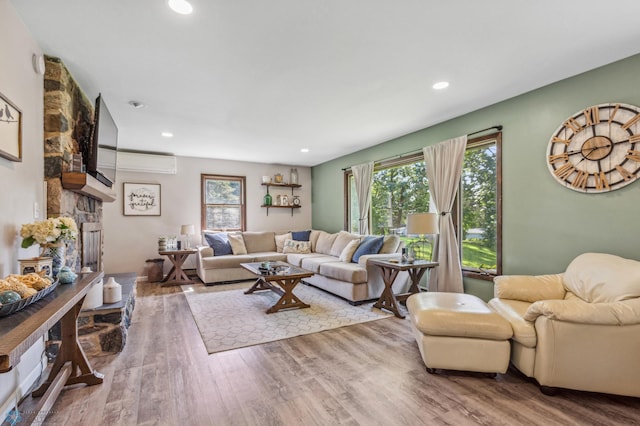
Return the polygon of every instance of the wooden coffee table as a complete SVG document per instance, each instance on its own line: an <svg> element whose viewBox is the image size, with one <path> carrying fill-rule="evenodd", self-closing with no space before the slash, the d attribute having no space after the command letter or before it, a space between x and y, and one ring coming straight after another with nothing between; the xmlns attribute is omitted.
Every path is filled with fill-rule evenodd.
<svg viewBox="0 0 640 426"><path fill-rule="evenodd" d="M279 262L269 262L274 273L263 273L260 269L262 262L254 263L245 263L239 264L245 269L258 276L257 280L252 287L244 293L249 294L259 290L269 290L281 295L280 299L271 307L265 312L269 314L277 312L283 309L300 308L307 308L311 306L303 302L293 293L293 290L302 279L310 277L315 274L305 269L296 267L285 262L277 261ZM288 268L288 272L277 272L279 267Z"/></svg>

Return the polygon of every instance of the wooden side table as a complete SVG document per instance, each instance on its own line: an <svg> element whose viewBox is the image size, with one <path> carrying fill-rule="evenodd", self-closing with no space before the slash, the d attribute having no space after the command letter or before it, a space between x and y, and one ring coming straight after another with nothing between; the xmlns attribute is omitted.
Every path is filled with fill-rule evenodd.
<svg viewBox="0 0 640 426"><path fill-rule="evenodd" d="M381 269L385 287L379 299L373 306L380 309L386 309L392 312L397 318L406 318L400 312L398 302L405 301L410 295L420 292L419 283L425 272L429 269L437 267L440 263L421 260L417 260L412 263L405 263L398 261L376 259L372 259L368 261L377 266ZM397 295L393 293L392 286L399 272L408 271L411 281L409 292Z"/></svg>
<svg viewBox="0 0 640 426"><path fill-rule="evenodd" d="M193 283L182 269L182 266L190 254L194 254L198 251L195 249L185 249L181 250L159 251L158 253L161 255L167 256L173 265L172 268L165 278L161 281L165 286L172 285L181 285Z"/></svg>

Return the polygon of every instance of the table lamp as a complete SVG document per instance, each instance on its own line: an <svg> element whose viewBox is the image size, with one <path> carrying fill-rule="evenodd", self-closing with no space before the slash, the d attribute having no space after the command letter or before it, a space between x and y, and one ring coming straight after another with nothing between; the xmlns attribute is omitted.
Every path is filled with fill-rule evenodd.
<svg viewBox="0 0 640 426"><path fill-rule="evenodd" d="M181 235L185 235L186 236L184 249L190 249L190 236L194 234L195 234L195 229L194 225L182 225L181 228Z"/></svg>
<svg viewBox="0 0 640 426"><path fill-rule="evenodd" d="M439 233L438 224L438 214L434 213L414 213L407 216L407 235L418 235L419 239L411 245L423 245L421 252L423 255L426 250L424 248L425 243L431 244L432 248L432 252L431 259L433 256L433 248L436 244L432 244L429 240L425 238L425 235L436 235ZM414 254L415 259L419 257ZM431 260L430 258L425 260Z"/></svg>

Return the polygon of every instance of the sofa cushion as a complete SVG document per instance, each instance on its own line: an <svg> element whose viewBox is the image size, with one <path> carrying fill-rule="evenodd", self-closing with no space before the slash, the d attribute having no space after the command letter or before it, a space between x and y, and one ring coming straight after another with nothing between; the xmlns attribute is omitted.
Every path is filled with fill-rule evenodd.
<svg viewBox="0 0 640 426"><path fill-rule="evenodd" d="M228 234L228 238L232 249L233 255L243 255L247 254L247 250L245 244L242 234Z"/></svg>
<svg viewBox="0 0 640 426"><path fill-rule="evenodd" d="M354 263L336 262L334 258L334 262L324 262L319 265L319 274L329 278L332 278L341 281L357 284L367 282L367 270L359 265Z"/></svg>
<svg viewBox="0 0 640 426"><path fill-rule="evenodd" d="M564 285L570 291L583 300L592 303L615 302L640 297L640 262L608 254L596 253L586 253L577 257L569 264L563 278Z"/></svg>
<svg viewBox="0 0 640 426"><path fill-rule="evenodd" d="M283 249L283 253L287 254L290 253L311 253L311 245L309 241L286 240Z"/></svg>
<svg viewBox="0 0 640 426"><path fill-rule="evenodd" d="M398 252L400 246L401 240L398 235L386 235L383 240L384 242L381 248L378 253L383 254L390 254Z"/></svg>
<svg viewBox="0 0 640 426"><path fill-rule="evenodd" d="M337 234L330 234L324 231L320 231L317 242L315 250L318 253L330 255L332 246L335 241Z"/></svg>
<svg viewBox="0 0 640 426"><path fill-rule="evenodd" d="M358 263L360 256L370 254L378 254L384 243L384 236L377 237L371 236L366 236L362 241L356 250L352 258L352 262Z"/></svg>
<svg viewBox="0 0 640 426"><path fill-rule="evenodd" d="M275 235L276 250L279 254L283 252L284 245L286 240L291 239L292 239L292 236L290 232L285 234Z"/></svg>
<svg viewBox="0 0 640 426"><path fill-rule="evenodd" d="M291 231L292 237L293 240L300 241L309 241L311 230L307 230L305 231Z"/></svg>
<svg viewBox="0 0 640 426"><path fill-rule="evenodd" d="M263 252L276 252L275 232L256 232L246 231L242 233L245 245L248 253Z"/></svg>
<svg viewBox="0 0 640 426"><path fill-rule="evenodd" d="M356 240L360 241L360 237L345 231L340 231L337 236L332 246L329 254L336 257L340 256L344 248L352 241Z"/></svg>
<svg viewBox="0 0 640 426"><path fill-rule="evenodd" d="M314 257L321 257L325 255L323 255L318 253L314 253L313 252L309 253L302 254L298 253L290 253L286 254L286 262L295 266L301 267L303 259Z"/></svg>
<svg viewBox="0 0 640 426"><path fill-rule="evenodd" d="M360 239L354 239L345 246L338 259L342 262L351 262L352 257L360 243Z"/></svg>
<svg viewBox="0 0 640 426"><path fill-rule="evenodd" d="M312 230L309 237L309 241L311 242L311 248L312 252L315 252L316 250L317 241L321 231L317 230Z"/></svg>
<svg viewBox="0 0 640 426"><path fill-rule="evenodd" d="M249 255L253 258L252 262L278 261L287 261L287 255L282 253L270 252L259 252L257 253L252 253Z"/></svg>
<svg viewBox="0 0 640 426"><path fill-rule="evenodd" d="M240 268L240 263L249 263L254 261L253 255L248 255L231 255L219 256L207 257L202 259L202 264L203 268L208 269Z"/></svg>
<svg viewBox="0 0 640 426"><path fill-rule="evenodd" d="M493 298L488 303L491 308L510 323L513 331L513 335L512 339L517 342L526 347L533 348L537 347L537 335L534 323L524 319L525 314L531 305L531 303L517 300Z"/></svg>
<svg viewBox="0 0 640 426"><path fill-rule="evenodd" d="M334 262L338 262L338 258L331 256L323 255L321 256L316 256L303 258L300 266L305 269L314 273L319 273L320 267L323 263Z"/></svg>
<svg viewBox="0 0 640 426"><path fill-rule="evenodd" d="M223 232L218 233L204 233L204 238L208 245L212 248L214 252L214 256L229 255L233 253L231 246L228 239L227 233Z"/></svg>

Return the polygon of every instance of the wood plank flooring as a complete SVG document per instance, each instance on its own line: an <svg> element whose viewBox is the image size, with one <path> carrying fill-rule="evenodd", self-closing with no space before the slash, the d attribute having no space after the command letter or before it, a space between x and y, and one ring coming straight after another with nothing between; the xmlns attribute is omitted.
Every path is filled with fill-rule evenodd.
<svg viewBox="0 0 640 426"><path fill-rule="evenodd" d="M63 391L44 424L51 425L389 425L640 425L640 399L562 390L555 398L541 394L536 385L513 370L494 379L479 374L454 372L432 375L426 372L407 320L390 318L256 346L208 355L184 297L179 288L139 282L137 301L125 350L117 355L91 359L93 366L105 375L104 384L90 387L80 386Z"/></svg>

